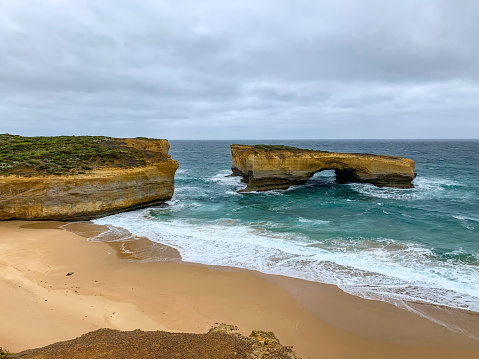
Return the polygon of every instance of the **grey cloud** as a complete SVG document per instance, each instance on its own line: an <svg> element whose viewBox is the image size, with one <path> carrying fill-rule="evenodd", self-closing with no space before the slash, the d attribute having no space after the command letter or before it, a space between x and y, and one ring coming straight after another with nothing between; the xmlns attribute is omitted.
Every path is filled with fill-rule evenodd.
<svg viewBox="0 0 479 359"><path fill-rule="evenodd" d="M447 0L388 2L378 0L304 1L201 1L102 1L4 0L0 9L0 132L27 134L97 133L124 136L153 136L173 138L369 138L479 137L479 132L479 65L476 58L479 53L479 3Z"/></svg>

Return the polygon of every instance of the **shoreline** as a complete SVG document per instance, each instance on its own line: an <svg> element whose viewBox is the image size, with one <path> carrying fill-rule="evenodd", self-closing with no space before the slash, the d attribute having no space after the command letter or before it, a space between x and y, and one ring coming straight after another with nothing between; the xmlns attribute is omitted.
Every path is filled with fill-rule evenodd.
<svg viewBox="0 0 479 359"><path fill-rule="evenodd" d="M291 345L301 358L316 358L334 356L338 358L447 358L451 357L472 358L479 356L479 341L449 330L442 326L388 303L363 299L343 292L335 286L244 270L185 263L175 256L175 250L146 240L137 239L137 253L121 242L98 243L59 228L62 222L31 222L9 221L0 223L0 287L5 296L0 307L2 322L0 333L0 345L16 352L72 338L101 327L129 330L135 329L192 332L204 332L217 323L223 322L240 326L240 333L247 334L254 329L273 331L283 345ZM157 256L164 255L164 261L150 261L134 257L143 251L150 254L153 249ZM468 315L473 323L479 323L479 315Z"/></svg>
<svg viewBox="0 0 479 359"><path fill-rule="evenodd" d="M138 237L132 234L128 230L115 226L113 232L108 225L100 225L89 222L66 222L61 228L91 240L98 238L100 242L106 243L115 249L119 257L123 259L149 262L172 261L189 265L195 265L222 271L247 271L279 285L286 290L311 312L318 316L322 320L326 320L332 325L351 330L350 326L344 325L333 316L319 309L317 304L311 298L310 292L319 291L322 298L331 297L328 303L330 305L334 303L338 295L345 299L354 298L353 302L358 298L365 302L361 306L370 308L370 302L388 304L441 325L454 332L464 334L473 339L479 340L479 314L473 311L421 302L403 301L384 301L373 299L369 299L345 292L336 285L310 281L303 279L274 274L269 274L249 269L216 265L216 266L184 261L177 249L151 240L145 237ZM355 328L354 332L359 335L363 335L370 339L386 340L388 337L371 329L365 331L364 328ZM373 304L374 309L382 304ZM361 319L366 321L368 316ZM46 226L41 222L39 226ZM396 342L406 344L410 342ZM356 313L350 313L353 317Z"/></svg>

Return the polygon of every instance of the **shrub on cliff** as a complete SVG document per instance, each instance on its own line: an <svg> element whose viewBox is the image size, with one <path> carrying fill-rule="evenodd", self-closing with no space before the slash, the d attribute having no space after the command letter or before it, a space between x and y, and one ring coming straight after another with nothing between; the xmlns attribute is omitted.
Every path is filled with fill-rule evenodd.
<svg viewBox="0 0 479 359"><path fill-rule="evenodd" d="M13 353L8 352L7 350L2 348L1 346L0 349L0 359L7 359L12 358Z"/></svg>
<svg viewBox="0 0 479 359"><path fill-rule="evenodd" d="M41 174L57 175L83 173L86 171L106 165L115 165L119 167L128 167L134 165L144 165L146 162L142 153L122 146L114 138L102 136L68 136L46 137L28 137L6 134L0 134L0 175L19 174L25 176Z"/></svg>
<svg viewBox="0 0 479 359"><path fill-rule="evenodd" d="M253 146L254 148L261 149L266 151L281 150L287 150L292 151L297 150L301 150L301 149L294 147L282 145L269 145L259 144Z"/></svg>

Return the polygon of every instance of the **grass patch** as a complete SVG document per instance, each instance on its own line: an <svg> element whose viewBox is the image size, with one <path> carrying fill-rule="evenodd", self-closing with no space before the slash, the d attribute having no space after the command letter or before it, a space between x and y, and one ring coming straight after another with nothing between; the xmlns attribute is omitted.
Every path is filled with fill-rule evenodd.
<svg viewBox="0 0 479 359"><path fill-rule="evenodd" d="M90 170L104 166L115 165L119 167L132 167L146 164L143 152L122 146L115 138L102 136L66 136L44 137L28 137L6 134L0 134L0 175L14 174L21 175L59 175L83 173Z"/></svg>
<svg viewBox="0 0 479 359"><path fill-rule="evenodd" d="M302 151L303 149L298 148L289 146L281 145L272 145L256 144L258 145L253 145L252 147L257 149L261 149L266 151L281 150L298 151L298 150Z"/></svg>
<svg viewBox="0 0 479 359"><path fill-rule="evenodd" d="M12 358L13 353L11 353L7 350L2 348L1 346L0 349L0 359L7 359Z"/></svg>
<svg viewBox="0 0 479 359"><path fill-rule="evenodd" d="M251 146L252 148L267 151L284 150L292 152L311 152L311 151L323 153L328 153L328 151L306 149L288 146L282 145L272 145L256 144L258 145L253 145Z"/></svg>

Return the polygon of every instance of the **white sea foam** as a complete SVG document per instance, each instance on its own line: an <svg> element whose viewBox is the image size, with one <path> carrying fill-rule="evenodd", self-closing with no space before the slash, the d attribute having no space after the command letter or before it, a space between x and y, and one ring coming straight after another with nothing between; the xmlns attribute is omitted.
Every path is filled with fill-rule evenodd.
<svg viewBox="0 0 479 359"><path fill-rule="evenodd" d="M117 227L109 225L107 225L108 229L108 230L99 234L95 236L91 237L88 238L89 241L99 242L110 241L121 241L130 240L132 237L132 233L126 229L121 227Z"/></svg>
<svg viewBox="0 0 479 359"><path fill-rule="evenodd" d="M322 185L331 185L336 183L336 177L333 171L322 171L317 173L307 181L306 185L311 185L315 186Z"/></svg>
<svg viewBox="0 0 479 359"><path fill-rule="evenodd" d="M179 168L175 173L175 178L178 179L184 179L188 178L188 169Z"/></svg>
<svg viewBox="0 0 479 359"><path fill-rule="evenodd" d="M232 176L232 174L231 170L222 170L215 175L207 179L207 181L214 182L224 185L233 185L233 186L242 184L241 183L241 177L237 176Z"/></svg>
<svg viewBox="0 0 479 359"><path fill-rule="evenodd" d="M253 194L265 196L275 196L282 195L286 192L294 190L294 189L300 187L298 186L292 186L285 190L283 189L276 189L264 191L249 191L242 194L245 195L253 195ZM241 188L245 187L244 183L243 185L242 183Z"/></svg>
<svg viewBox="0 0 479 359"><path fill-rule="evenodd" d="M407 201L412 200L420 200L440 197L457 196L459 195L447 190L450 189L460 188L461 184L450 180L435 178L426 178L418 177L413 182L415 188L407 189L384 187L380 188L370 184L353 183L348 185L353 189L363 195L383 199L403 200Z"/></svg>
<svg viewBox="0 0 479 359"><path fill-rule="evenodd" d="M370 240L359 238L345 238L326 240L322 242L313 241L307 237L291 233L276 233L262 228L260 224L243 224L239 220L223 219L209 222L185 219L164 221L151 218L149 209L124 213L95 220L95 223L124 228L135 235L144 236L178 249L185 261L214 265L223 265L256 270L267 273L278 274L337 285L347 292L368 298L384 300L406 300L419 301L467 309L479 312L479 267L460 263L452 260L441 260L427 247L418 244L401 242L386 238ZM182 205L176 202L173 207ZM317 223L323 225L328 223Z"/></svg>
<svg viewBox="0 0 479 359"><path fill-rule="evenodd" d="M466 216L457 215L453 215L453 217L459 220L465 220L470 221L479 222L479 218Z"/></svg>
<svg viewBox="0 0 479 359"><path fill-rule="evenodd" d="M180 185L175 187L175 191L174 193L173 200L180 200L187 199L192 197L199 198L206 198L209 196L208 191L207 189L202 187L196 186L190 186Z"/></svg>
<svg viewBox="0 0 479 359"><path fill-rule="evenodd" d="M470 230L474 230L475 228L475 224L474 226L473 222L479 222L479 218L466 216L456 215L451 216L456 219L458 219L461 224L461 225Z"/></svg>
<svg viewBox="0 0 479 359"><path fill-rule="evenodd" d="M310 219L307 219L302 217L298 217L298 221L304 223L306 223L310 225L312 224L313 225L323 226L328 224L331 222L328 220Z"/></svg>
<svg viewBox="0 0 479 359"><path fill-rule="evenodd" d="M187 209L191 209L200 207L200 204L195 202L188 202L182 201L175 199L172 200L167 202L168 206L156 207L151 208L151 211L164 214L167 213L181 212ZM153 216L148 218L153 219ZM150 213L148 212L147 212L146 216Z"/></svg>
<svg viewBox="0 0 479 359"><path fill-rule="evenodd" d="M215 175L211 177L206 179L207 182L213 182L222 186L226 187L225 194L230 195L237 196L241 195L237 191L245 186L241 181L241 177L237 176L232 176L232 172L229 170L222 170Z"/></svg>
<svg viewBox="0 0 479 359"><path fill-rule="evenodd" d="M188 186L182 185L184 186L179 186L175 187L174 193L174 197L176 198L181 197L186 197L193 193L196 194L197 194L198 191L205 191L202 188L194 186Z"/></svg>
<svg viewBox="0 0 479 359"><path fill-rule="evenodd" d="M232 190L228 190L224 192L226 193L225 194L233 196L242 196L242 194L237 192L237 191Z"/></svg>

